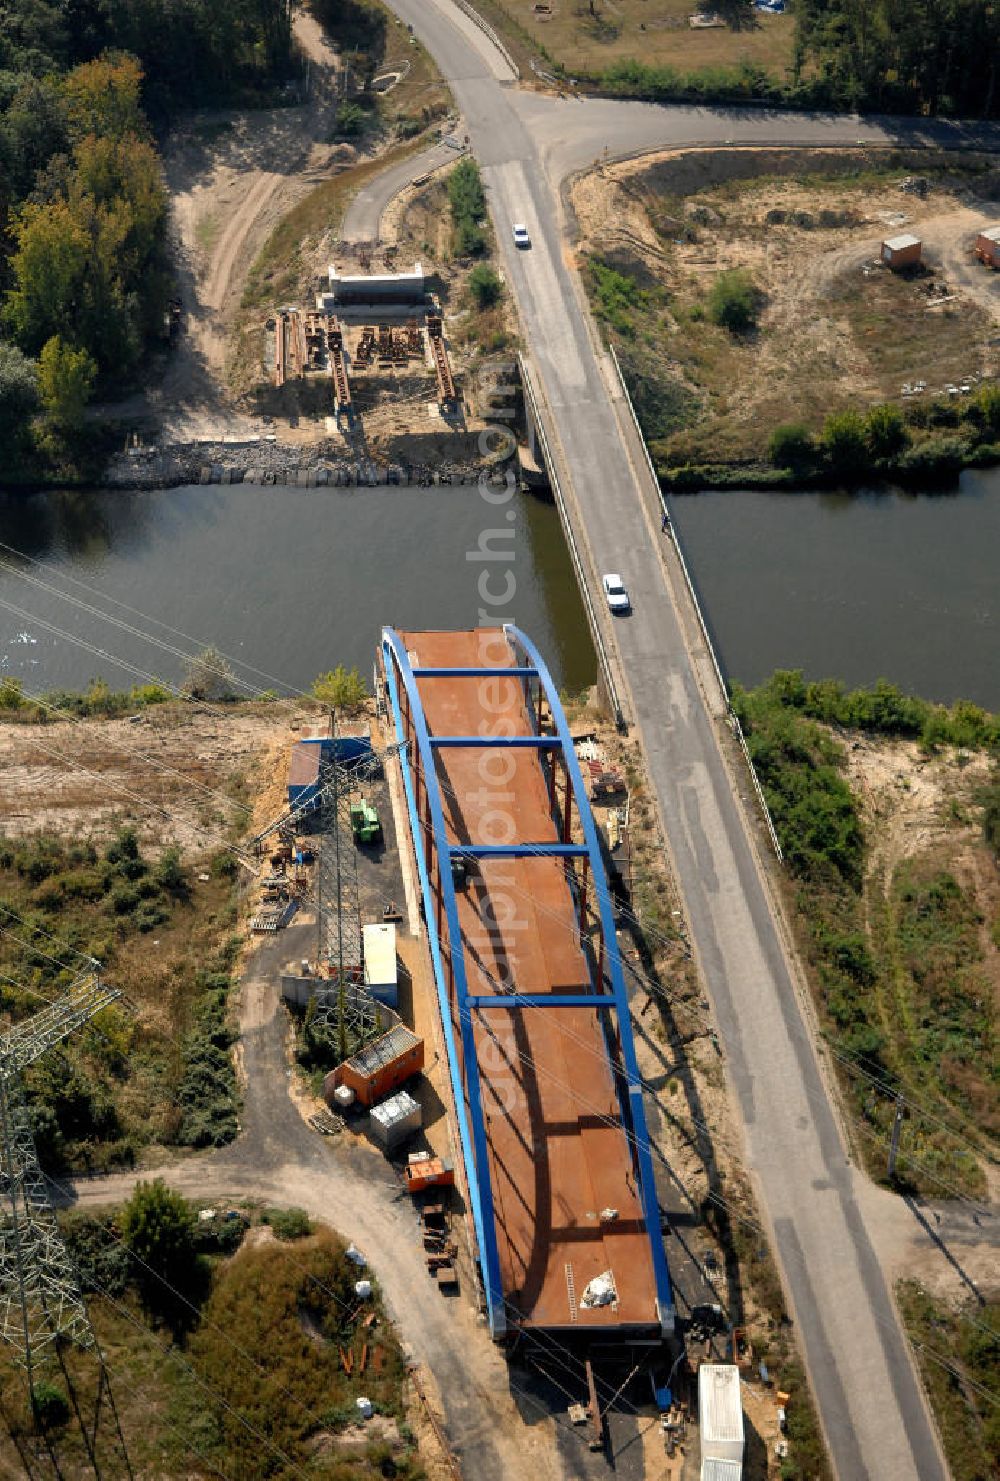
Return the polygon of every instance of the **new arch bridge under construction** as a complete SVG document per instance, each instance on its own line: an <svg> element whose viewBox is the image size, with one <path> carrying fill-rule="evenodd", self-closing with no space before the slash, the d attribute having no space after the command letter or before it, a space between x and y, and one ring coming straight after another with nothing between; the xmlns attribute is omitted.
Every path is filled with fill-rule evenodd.
<svg viewBox="0 0 1000 1481"><path fill-rule="evenodd" d="M495 1340L544 1329L597 1355L664 1341L674 1333L674 1302L663 1242L628 1003L616 941L613 911L597 832L564 713L547 667L528 636L509 626L457 632L383 632L379 659L402 753L403 780L448 1060L486 1316Z"/></svg>

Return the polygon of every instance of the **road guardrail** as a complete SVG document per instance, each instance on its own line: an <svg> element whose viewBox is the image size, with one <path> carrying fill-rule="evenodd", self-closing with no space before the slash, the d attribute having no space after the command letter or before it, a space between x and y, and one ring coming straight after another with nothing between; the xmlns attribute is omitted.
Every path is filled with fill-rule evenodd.
<svg viewBox="0 0 1000 1481"><path fill-rule="evenodd" d="M537 433L559 515L566 538L588 620L603 679L617 728L624 731L626 723L606 646L601 632L593 602L590 584L580 553L559 479L558 472L548 439L538 397L524 356L519 353L518 360L520 375L529 413Z"/></svg>
<svg viewBox="0 0 1000 1481"><path fill-rule="evenodd" d="M687 591L721 692L729 725L740 746L771 841L777 859L783 863L783 854L771 814L739 720L732 706L728 690L683 551L678 533L670 514L665 495L655 469L614 346L608 346L619 383L637 435L653 485L657 492L666 530L669 534L683 574Z"/></svg>
<svg viewBox="0 0 1000 1481"><path fill-rule="evenodd" d="M483 32L494 45L504 58L513 72L515 79L520 80L520 70L508 49L496 32L467 0L457 0L458 5L463 11Z"/></svg>

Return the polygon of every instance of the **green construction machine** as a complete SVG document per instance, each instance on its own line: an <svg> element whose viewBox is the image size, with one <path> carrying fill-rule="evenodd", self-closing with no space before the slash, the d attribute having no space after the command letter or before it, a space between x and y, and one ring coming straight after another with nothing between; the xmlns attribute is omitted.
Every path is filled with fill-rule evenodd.
<svg viewBox="0 0 1000 1481"><path fill-rule="evenodd" d="M357 844L368 845L378 841L381 836L382 830L378 812L366 799L362 798L350 806L350 820L354 839Z"/></svg>

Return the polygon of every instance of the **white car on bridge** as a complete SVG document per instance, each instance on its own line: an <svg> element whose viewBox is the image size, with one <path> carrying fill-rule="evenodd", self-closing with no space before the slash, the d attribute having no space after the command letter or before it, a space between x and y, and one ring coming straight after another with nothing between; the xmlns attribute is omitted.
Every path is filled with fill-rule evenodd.
<svg viewBox="0 0 1000 1481"><path fill-rule="evenodd" d="M512 226L512 234L515 245L520 249L529 249L531 244L529 233L525 224L515 222Z"/></svg>
<svg viewBox="0 0 1000 1481"><path fill-rule="evenodd" d="M612 613L626 613L632 610L629 595L620 575L613 573L607 573L602 576L602 584L608 605Z"/></svg>

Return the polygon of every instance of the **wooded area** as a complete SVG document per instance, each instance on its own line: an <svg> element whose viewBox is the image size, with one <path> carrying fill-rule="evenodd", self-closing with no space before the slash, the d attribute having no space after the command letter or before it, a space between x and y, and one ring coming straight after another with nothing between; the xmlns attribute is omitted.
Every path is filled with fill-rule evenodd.
<svg viewBox="0 0 1000 1481"><path fill-rule="evenodd" d="M152 130L179 108L267 100L267 91L287 73L290 57L290 0L231 0L223 6L200 0L0 0L0 427L9 478L79 463L87 441L84 410L95 387L113 390L127 384L148 345L162 333L171 280L165 245L167 201Z"/></svg>
<svg viewBox="0 0 1000 1481"><path fill-rule="evenodd" d="M830 102L838 106L893 112L943 114L976 117L994 116L1000 107L996 86L997 57L1000 46L1000 8L988 0L795 0L799 67L815 65Z"/></svg>
<svg viewBox="0 0 1000 1481"><path fill-rule="evenodd" d="M796 25L793 63L785 75L754 60L747 50L736 64L707 66L692 70L630 58L616 59L590 80L612 95L657 100L780 102L793 107L990 118L1000 113L996 76L1000 29L1000 9L989 0L792 0ZM725 16L732 30L747 34L757 24L754 10L735 1Z"/></svg>

